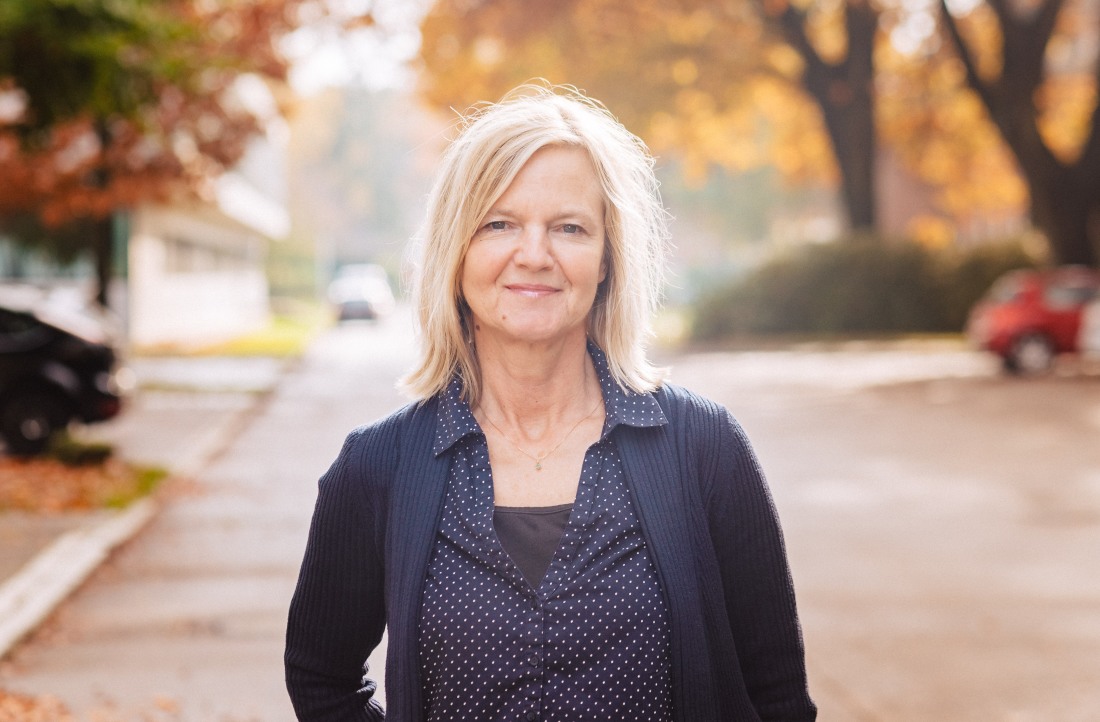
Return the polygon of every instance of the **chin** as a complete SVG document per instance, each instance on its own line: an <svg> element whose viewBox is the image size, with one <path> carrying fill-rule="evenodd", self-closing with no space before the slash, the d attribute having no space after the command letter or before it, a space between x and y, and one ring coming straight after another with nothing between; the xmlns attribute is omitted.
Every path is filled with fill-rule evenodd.
<svg viewBox="0 0 1100 722"><path fill-rule="evenodd" d="M551 342L564 339L571 335L570 331L559 327L548 327L544 325L528 324L515 324L503 328L487 329L490 334L499 338L517 342L534 344Z"/></svg>
<svg viewBox="0 0 1100 722"><path fill-rule="evenodd" d="M557 316L548 318L546 314L526 314L514 311L507 314L507 321L496 324L480 323L483 336L499 338L506 341L535 344L562 341L575 337L585 339L587 330L587 317L578 321L571 319L564 319Z"/></svg>
<svg viewBox="0 0 1100 722"><path fill-rule="evenodd" d="M529 331L523 332L517 331L510 335L515 340L523 343L538 344L552 342L563 338L564 334L548 332L535 332Z"/></svg>

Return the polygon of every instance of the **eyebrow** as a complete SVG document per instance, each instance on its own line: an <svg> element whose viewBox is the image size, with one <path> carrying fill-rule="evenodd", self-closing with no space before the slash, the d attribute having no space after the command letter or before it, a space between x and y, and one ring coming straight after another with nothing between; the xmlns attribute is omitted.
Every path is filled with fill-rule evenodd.
<svg viewBox="0 0 1100 722"><path fill-rule="evenodd" d="M597 221L602 222L606 214L592 215L587 211L570 207L555 213L550 217L550 221L558 221L562 219L572 218L589 222ZM489 220L495 215L513 218L516 217L516 213L505 207L492 206L484 216L484 220Z"/></svg>

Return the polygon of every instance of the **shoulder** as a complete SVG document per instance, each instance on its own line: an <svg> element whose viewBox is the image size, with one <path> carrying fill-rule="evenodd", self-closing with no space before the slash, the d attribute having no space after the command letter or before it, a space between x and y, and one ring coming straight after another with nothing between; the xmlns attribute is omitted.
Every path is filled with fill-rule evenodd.
<svg viewBox="0 0 1100 722"><path fill-rule="evenodd" d="M673 383L665 383L653 393L674 428L683 423L723 426L730 423L732 416L726 407L711 399Z"/></svg>
<svg viewBox="0 0 1100 722"><path fill-rule="evenodd" d="M717 463L728 463L729 456L750 458L754 456L747 434L732 413L721 403L675 384L666 383L654 393L668 420L668 430L672 435L679 449L688 453L702 469L711 470Z"/></svg>
<svg viewBox="0 0 1100 722"><path fill-rule="evenodd" d="M370 446L391 441L405 432L416 429L421 426L435 424L437 401L434 397L426 400L408 403L376 421L356 427L348 434L346 444L357 448Z"/></svg>
<svg viewBox="0 0 1100 722"><path fill-rule="evenodd" d="M343 467L359 478L376 481L387 478L399 461L402 447L417 442L426 443L429 449L435 429L437 401L433 398L420 402L410 403L373 422L357 427L348 433L338 457L334 465Z"/></svg>

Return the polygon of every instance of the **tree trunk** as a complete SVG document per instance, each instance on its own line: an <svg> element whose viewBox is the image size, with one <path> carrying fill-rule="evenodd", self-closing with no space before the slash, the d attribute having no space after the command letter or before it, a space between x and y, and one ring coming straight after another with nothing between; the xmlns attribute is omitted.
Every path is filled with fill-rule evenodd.
<svg viewBox="0 0 1100 722"><path fill-rule="evenodd" d="M1078 158L1070 163L1055 156L1039 131L1038 116L1034 98L1044 79L1046 49L1065 0L1042 0L1028 13L1016 13L1014 4L1001 0L987 0L1003 29L1002 72L998 78L986 79L978 72L975 54L965 42L945 0L940 0L944 26L965 68L967 84L976 92L1018 163L1029 190L1031 221L1047 238L1053 258L1057 263L1100 265L1100 115L1093 113L1089 135Z"/></svg>
<svg viewBox="0 0 1100 722"><path fill-rule="evenodd" d="M828 62L822 59L805 32L806 16L791 4L787 5L784 12L777 18L788 41L805 62L802 85L820 108L841 176L842 196L850 228L855 233L877 231L876 175L877 134L875 126L874 63L873 54L878 25L878 12L867 0L850 0L845 7L845 25L848 45L846 56L838 62Z"/></svg>
<svg viewBox="0 0 1100 722"><path fill-rule="evenodd" d="M96 219L91 222L91 236L90 240L95 274L95 299L102 307L108 307L110 286L113 278L114 244L114 221L113 216L109 215L105 217Z"/></svg>
<svg viewBox="0 0 1100 722"><path fill-rule="evenodd" d="M114 232L113 215L109 214L103 217L91 219L91 247L95 272L95 299L103 307L108 307L109 293L113 272L113 252ZM106 119L98 119L94 126L100 145L101 153L105 156L111 140L110 132ZM94 186L100 189L108 188L111 178L105 157L100 166L92 175L91 181Z"/></svg>
<svg viewBox="0 0 1100 722"><path fill-rule="evenodd" d="M1094 154L1086 152L1073 162L1065 162L1053 154L1040 133L1034 106L1023 93L1001 92L991 96L991 102L987 104L994 122L1016 159L1029 191L1029 215L1033 225L1046 236L1053 257L1057 263L1097 266L1097 225L1094 218L1099 197L1097 191L1100 173Z"/></svg>
<svg viewBox="0 0 1100 722"><path fill-rule="evenodd" d="M1100 261L1097 250L1100 246L1099 207L1100 167L1090 160L1092 154L1085 154L1075 162L1066 164L1049 152L1038 131L1033 110L1029 104L1006 108L1000 113L1005 120L997 123L1003 137L1016 158L1029 190L1031 222L1046 236L1055 262L1096 266Z"/></svg>
<svg viewBox="0 0 1100 722"><path fill-rule="evenodd" d="M1097 249L1096 239L1100 230L1100 209L1091 188L1084 188L1067 180L1048 182L1029 182L1031 219L1034 225L1046 236L1053 255L1057 262L1065 264L1081 264L1094 267L1100 265Z"/></svg>
<svg viewBox="0 0 1100 722"><path fill-rule="evenodd" d="M875 231L877 227L876 190L875 186L876 142L873 114L873 100L867 99L844 103L821 104L821 108L840 172L842 197L850 228L855 233ZM835 85L843 94L848 92L846 84Z"/></svg>

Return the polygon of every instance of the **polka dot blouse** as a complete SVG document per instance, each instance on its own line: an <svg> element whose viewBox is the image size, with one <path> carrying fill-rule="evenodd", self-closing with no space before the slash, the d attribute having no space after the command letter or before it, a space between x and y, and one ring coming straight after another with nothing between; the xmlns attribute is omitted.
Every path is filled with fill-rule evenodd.
<svg viewBox="0 0 1100 722"><path fill-rule="evenodd" d="M591 344L589 350L600 379L607 416L601 438L586 452L576 499L566 527L544 578L534 589L503 549L493 527L493 493L486 440L467 404L460 399L457 380L443 397L435 453L453 455L441 525L434 544L419 615L419 654L427 719L433 722L528 720L575 722L602 720L662 722L671 721L670 627L665 603L628 490L612 432L617 425L652 426L666 423L662 410L652 397L625 392L612 381L603 354Z"/></svg>

